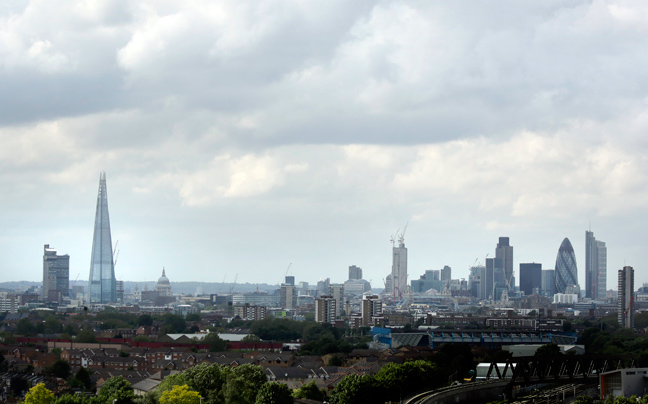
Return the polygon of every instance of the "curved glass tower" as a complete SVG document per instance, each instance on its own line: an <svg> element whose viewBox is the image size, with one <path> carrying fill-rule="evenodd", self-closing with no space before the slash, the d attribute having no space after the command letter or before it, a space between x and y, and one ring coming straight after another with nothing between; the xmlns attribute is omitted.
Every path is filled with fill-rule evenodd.
<svg viewBox="0 0 648 404"><path fill-rule="evenodd" d="M106 179L105 173L101 172L97 202L91 260L89 290L90 303L108 303L116 301L116 282L114 268L111 235L107 200Z"/></svg>
<svg viewBox="0 0 648 404"><path fill-rule="evenodd" d="M555 268L555 293L565 293L566 287L570 285L578 285L577 274L577 267L575 254L571 243L567 237L561 243L557 256Z"/></svg>

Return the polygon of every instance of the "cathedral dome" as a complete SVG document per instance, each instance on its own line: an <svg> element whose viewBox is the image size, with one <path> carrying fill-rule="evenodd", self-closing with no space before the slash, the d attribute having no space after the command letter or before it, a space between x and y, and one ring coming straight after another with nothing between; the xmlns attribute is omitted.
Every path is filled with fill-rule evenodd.
<svg viewBox="0 0 648 404"><path fill-rule="evenodd" d="M165 273L165 269L163 268L162 276L159 278L156 287L156 291L159 292L160 296L170 296L172 295L171 286L169 279L167 278Z"/></svg>
<svg viewBox="0 0 648 404"><path fill-rule="evenodd" d="M169 280L166 276L165 273L165 269L163 269L163 271L162 275L158 280L158 285L170 285L170 281Z"/></svg>

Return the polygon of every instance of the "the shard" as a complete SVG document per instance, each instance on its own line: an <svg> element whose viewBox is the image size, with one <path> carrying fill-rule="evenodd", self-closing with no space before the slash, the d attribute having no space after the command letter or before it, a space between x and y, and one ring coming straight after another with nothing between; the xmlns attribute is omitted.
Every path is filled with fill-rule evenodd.
<svg viewBox="0 0 648 404"><path fill-rule="evenodd" d="M107 199L106 180L105 173L101 173L100 178L95 221L90 270L89 295L89 299L90 303L110 303L116 301L116 281L115 277L111 236Z"/></svg>

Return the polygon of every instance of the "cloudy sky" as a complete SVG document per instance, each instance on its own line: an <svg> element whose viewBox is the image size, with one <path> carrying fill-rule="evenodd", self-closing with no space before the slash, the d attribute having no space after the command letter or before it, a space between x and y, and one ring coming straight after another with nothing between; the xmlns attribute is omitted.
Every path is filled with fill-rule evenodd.
<svg viewBox="0 0 648 404"><path fill-rule="evenodd" d="M42 280L43 243L71 256L70 278L87 279L99 172L106 171L113 240L119 240L117 279L156 280L164 266L171 281L188 280L256 282L280 283L289 264L298 281L345 280L349 264L362 267L368 280L380 287L391 266L391 235L408 223L405 241L409 251L409 279L415 279L426 270L451 265L454 277L468 277L468 267L493 253L499 236L510 236L516 269L521 262L541 262L544 269L553 268L561 239L569 237L576 251L580 283L584 285L584 232L590 227L608 246L608 288L616 288L616 270L627 264L636 267L636 285L647 282L648 162L648 4L642 0L435 1L305 0L225 1L16 0L3 2L0 16L0 280Z"/></svg>

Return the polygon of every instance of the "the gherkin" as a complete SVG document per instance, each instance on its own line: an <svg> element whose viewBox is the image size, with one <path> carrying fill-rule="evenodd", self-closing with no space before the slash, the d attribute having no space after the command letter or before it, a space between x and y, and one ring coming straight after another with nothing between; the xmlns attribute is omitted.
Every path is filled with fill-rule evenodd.
<svg viewBox="0 0 648 404"><path fill-rule="evenodd" d="M111 236L107 199L106 180L105 173L101 173L100 178L95 221L90 270L89 295L90 303L110 303L116 301L116 281L115 277Z"/></svg>
<svg viewBox="0 0 648 404"><path fill-rule="evenodd" d="M562 242L557 255L555 270L555 289L556 293L565 293L567 286L578 285L577 270L576 260L574 250L571 243L567 237Z"/></svg>

